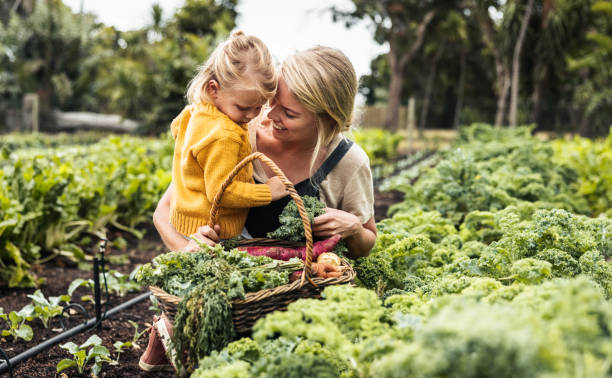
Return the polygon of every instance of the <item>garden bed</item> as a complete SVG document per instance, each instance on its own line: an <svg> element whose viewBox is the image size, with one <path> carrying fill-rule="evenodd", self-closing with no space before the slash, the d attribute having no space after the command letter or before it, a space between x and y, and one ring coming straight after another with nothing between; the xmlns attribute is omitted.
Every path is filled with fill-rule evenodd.
<svg viewBox="0 0 612 378"><path fill-rule="evenodd" d="M151 306L151 302L146 300L125 309L103 321L101 331L95 328L77 335L59 344L71 341L77 344L83 343L93 334L98 335L115 359L113 344L117 341L132 341L135 329L128 321L138 322L140 332L150 322L155 313ZM41 289L46 297L62 295L66 293L71 282L78 278L88 279L93 277L91 270L80 269L73 263L59 258L49 263L33 267L37 276L45 279L45 283ZM153 257L166 251L153 227L149 227L141 241L127 235L121 235L127 240L128 245L125 251L111 251L111 255L128 254L129 264L107 266L107 270L112 269L128 275L137 265L150 262ZM118 365L104 364L100 377L149 377L170 376L174 373L171 368L153 373L145 373L139 369L138 364L140 356L146 347L149 333L144 333L137 341L138 349L126 348L122 351ZM62 359L71 357L68 352L56 345L17 365L13 372L13 377L52 377L61 375L55 373L57 364ZM59 334L62 330L58 318L53 318L47 330L38 319L28 323L35 333L31 341L18 340L13 343L11 337L0 338L0 345L7 354L11 358ZM13 289L0 286L0 305L6 312L17 311L32 301L26 296L33 293L35 289ZM402 192L375 192L375 217L377 221L386 217L388 207L402 199ZM95 310L92 303L78 300L81 296L91 294L90 288L80 287L73 294L73 302L81 304L88 312L90 318L95 316ZM115 307L145 292L129 293L123 297L111 294L108 309ZM73 310L64 324L69 329L88 320L78 311ZM64 371L69 377L78 376L73 368ZM97 245L93 245L89 250L94 251ZM0 320L3 329L7 325Z"/></svg>

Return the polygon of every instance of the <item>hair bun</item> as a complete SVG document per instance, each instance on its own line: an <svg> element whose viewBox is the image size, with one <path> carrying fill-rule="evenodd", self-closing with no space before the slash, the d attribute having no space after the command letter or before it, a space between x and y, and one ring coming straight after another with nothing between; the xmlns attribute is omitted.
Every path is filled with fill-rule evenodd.
<svg viewBox="0 0 612 378"><path fill-rule="evenodd" d="M232 38L238 37L241 36L245 36L245 33L241 30L237 30L233 32L232 32L230 36Z"/></svg>

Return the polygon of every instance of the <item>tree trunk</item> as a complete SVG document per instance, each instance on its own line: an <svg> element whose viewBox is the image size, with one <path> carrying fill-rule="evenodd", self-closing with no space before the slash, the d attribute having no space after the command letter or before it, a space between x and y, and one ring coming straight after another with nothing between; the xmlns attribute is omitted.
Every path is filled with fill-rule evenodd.
<svg viewBox="0 0 612 378"><path fill-rule="evenodd" d="M421 22L417 27L416 34L413 39L414 41L408 50L401 54L402 49L400 47L406 39L406 35L397 35L389 40L390 50L389 54L391 73L391 80L389 88L387 112L385 123L385 128L392 130L397 130L398 126L400 98L403 82L405 68L420 48L423 42L427 26L432 20L436 14L436 10L431 10L426 13Z"/></svg>
<svg viewBox="0 0 612 378"><path fill-rule="evenodd" d="M51 43L47 43L44 48L44 63L42 67L41 77L38 91L39 99L39 106L41 123L42 128L48 127L53 121L52 113L53 93L52 78L54 66L54 48ZM49 17L48 21L49 25L47 39L52 40L56 33L56 26L53 18L55 10L55 6L53 0L47 0L47 5L49 9Z"/></svg>
<svg viewBox="0 0 612 378"><path fill-rule="evenodd" d="M467 62L467 52L462 48L460 59L460 68L457 93L457 98L453 123L453 129L457 130L459 128L461 115L463 104L463 100L465 85L465 74Z"/></svg>
<svg viewBox="0 0 612 378"><path fill-rule="evenodd" d="M518 99L519 87L520 65L520 58L522 47L533 8L534 0L529 0L527 6L517 41L515 47L513 56L512 77L512 85L510 106L509 113L509 121L510 127L516 127L517 123L517 115Z"/></svg>
<svg viewBox="0 0 612 378"><path fill-rule="evenodd" d="M538 69L541 64L538 62L536 62L534 70L534 91L532 95L533 109L532 107L531 117L532 121L536 123L536 128L540 128L542 126L540 122L541 115L542 101L542 96L544 88L545 82L545 77L540 76L539 72L542 72Z"/></svg>
<svg viewBox="0 0 612 378"><path fill-rule="evenodd" d="M495 120L495 126L500 126L504 123L506 111L507 98L510 86L510 74L505 70L501 77L498 78L498 90L497 97L498 99L497 104L497 108Z"/></svg>
<svg viewBox="0 0 612 378"><path fill-rule="evenodd" d="M484 43L491 51L493 55L495 67L495 84L494 91L497 98L497 106L494 124L499 127L504 121L508 90L510 86L510 77L509 73L502 49L497 41L496 36L495 24L491 18L487 7L476 6L472 8L475 13L482 32L482 39Z"/></svg>
<svg viewBox="0 0 612 378"><path fill-rule="evenodd" d="M429 105L433 88L433 85L437 70L438 63L442 53L444 47L440 47L436 52L432 61L430 73L427 80L421 112L421 116L419 122L419 128L421 131L425 129L429 109Z"/></svg>
<svg viewBox="0 0 612 378"><path fill-rule="evenodd" d="M401 92L404 75L404 68L397 59L397 52L391 47L389 54L391 73L391 77L388 95L388 100L385 123L385 128L394 131L398 129L399 112Z"/></svg>

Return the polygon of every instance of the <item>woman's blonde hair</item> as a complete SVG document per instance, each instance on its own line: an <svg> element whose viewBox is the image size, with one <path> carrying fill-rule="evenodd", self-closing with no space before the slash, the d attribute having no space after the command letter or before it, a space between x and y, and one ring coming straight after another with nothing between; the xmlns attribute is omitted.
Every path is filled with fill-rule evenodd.
<svg viewBox="0 0 612 378"><path fill-rule="evenodd" d="M258 90L263 100L268 100L274 96L277 86L277 74L272 57L268 49L260 39L254 36L247 36L241 31L234 31L227 40L217 46L205 63L199 68L198 72L189 84L186 96L190 104L197 103L201 101L210 102L206 90L210 80L216 80L221 88L231 88L249 90Z"/></svg>
<svg viewBox="0 0 612 378"><path fill-rule="evenodd" d="M289 89L301 104L316 115L318 130L318 138L311 162L311 171L321 147L326 146L339 134L349 130L354 120L354 105L358 87L358 80L353 66L350 61L340 50L328 47L319 46L294 54L286 59L281 65L280 72Z"/></svg>

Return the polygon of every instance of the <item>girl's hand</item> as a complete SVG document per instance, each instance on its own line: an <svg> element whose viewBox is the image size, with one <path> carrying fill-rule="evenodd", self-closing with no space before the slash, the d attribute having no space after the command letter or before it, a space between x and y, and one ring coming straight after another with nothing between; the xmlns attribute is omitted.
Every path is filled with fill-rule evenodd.
<svg viewBox="0 0 612 378"><path fill-rule="evenodd" d="M271 198L273 202L279 199L283 198L289 194L289 193L279 177L278 176L274 176L265 183L269 186L271 193Z"/></svg>
<svg viewBox="0 0 612 378"><path fill-rule="evenodd" d="M220 225L215 225L213 229L208 226L203 226L198 228L197 232L191 235L191 238L195 238L201 242L211 246L213 246L219 243L220 239L218 235L220 232ZM181 251L188 252L195 252L200 250L200 246L194 240L190 240L186 246Z"/></svg>
<svg viewBox="0 0 612 378"><path fill-rule="evenodd" d="M358 217L350 213L341 210L330 208L325 208L325 214L315 217L312 229L313 233L317 235L315 236L328 238L339 234L344 239L358 234L362 227L362 225Z"/></svg>

